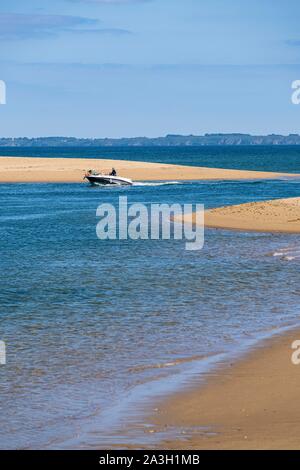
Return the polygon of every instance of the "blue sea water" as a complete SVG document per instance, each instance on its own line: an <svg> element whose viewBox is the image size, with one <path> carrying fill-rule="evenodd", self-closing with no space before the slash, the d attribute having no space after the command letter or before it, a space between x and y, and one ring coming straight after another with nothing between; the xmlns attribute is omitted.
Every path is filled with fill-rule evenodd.
<svg viewBox="0 0 300 470"><path fill-rule="evenodd" d="M266 199L300 196L300 179L266 181L225 181L138 185L128 188L107 188L91 187L86 184L0 184L0 262L0 338L7 344L7 364L0 367L0 448L31 448L98 447L124 441L126 432L118 423L121 413L126 414L129 402L160 389L160 384L178 385L192 364L204 364L221 354L239 349L242 345L276 329L299 323L299 288L300 236L296 235L233 232L220 230L206 230L204 248L200 251L186 251L183 240L100 241L96 235L96 210L99 204L106 202L117 205L119 196L126 195L129 202L203 203L206 208ZM294 148L290 158L286 155L276 162L278 168L300 171ZM181 162L180 158L191 158L190 151L181 149L182 156L173 158L173 163ZM134 158L147 160L142 149L133 149ZM236 156L231 157L225 166L234 167ZM108 431L113 423L117 425L118 432ZM256 164L266 170L266 160Z"/></svg>

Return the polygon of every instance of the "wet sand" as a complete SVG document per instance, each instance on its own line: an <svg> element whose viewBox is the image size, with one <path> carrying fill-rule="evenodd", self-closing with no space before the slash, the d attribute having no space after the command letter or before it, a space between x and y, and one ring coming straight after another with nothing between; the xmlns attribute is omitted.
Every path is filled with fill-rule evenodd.
<svg viewBox="0 0 300 470"><path fill-rule="evenodd" d="M300 197L295 198L281 199L267 201L253 202L239 205L222 207L205 211L205 227L214 228L248 231L269 232L294 233L300 233ZM186 221L195 222L196 219L194 213L184 217Z"/></svg>
<svg viewBox="0 0 300 470"><path fill-rule="evenodd" d="M7 157L0 157L0 182L4 183L25 182L51 182L55 183L62 182L81 182L85 171L89 169L94 169L98 171L109 172L114 166L120 175L138 181L144 180L148 181L203 180L212 180L219 179L223 180L244 179L270 179L285 176L296 176L287 174L267 172L245 171L226 169L172 165L157 163L122 161L102 159L54 158Z"/></svg>
<svg viewBox="0 0 300 470"><path fill-rule="evenodd" d="M233 364L226 364L206 376L206 383L195 387L189 391L179 393L159 404L158 409L149 419L155 429L172 430L178 429L180 437L161 442L157 447L169 449L300 449L300 408L299 404L300 382L300 365L294 365L291 360L291 356L294 351L291 347L293 341L300 339L300 331L292 331L265 341L261 347L252 352L245 358ZM205 431L200 428L207 427Z"/></svg>

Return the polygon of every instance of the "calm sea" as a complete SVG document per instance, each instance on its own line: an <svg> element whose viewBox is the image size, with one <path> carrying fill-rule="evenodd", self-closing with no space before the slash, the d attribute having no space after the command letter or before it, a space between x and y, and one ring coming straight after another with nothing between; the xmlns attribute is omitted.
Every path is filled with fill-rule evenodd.
<svg viewBox="0 0 300 470"><path fill-rule="evenodd" d="M183 241L99 241L96 236L96 208L102 202L117 203L119 195L126 195L129 202L204 203L207 208L256 200L296 196L300 195L300 181L295 178L289 180L246 182L226 181L136 185L128 188L93 188L85 184L0 184L0 261L0 338L7 344L7 364L0 367L0 448L92 448L127 442L128 437L125 425L134 409L139 409L146 399L164 392L169 392L196 377L222 355L229 355L255 343L262 336L299 323L299 284L300 236L206 230L204 250L186 252ZM12 150L10 154L57 156L91 156L243 168L300 172L300 151L296 148L225 148L191 149L122 149L81 150L28 149ZM143 440L148 439L146 429L140 432Z"/></svg>

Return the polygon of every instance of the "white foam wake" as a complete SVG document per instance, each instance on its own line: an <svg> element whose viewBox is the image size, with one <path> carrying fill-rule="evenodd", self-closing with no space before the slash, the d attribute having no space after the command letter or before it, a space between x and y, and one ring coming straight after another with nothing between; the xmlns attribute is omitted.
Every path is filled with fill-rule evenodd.
<svg viewBox="0 0 300 470"><path fill-rule="evenodd" d="M273 255L275 257L279 257L284 260L289 261L300 259L300 247L298 246L292 246L284 248L274 252Z"/></svg>
<svg viewBox="0 0 300 470"><path fill-rule="evenodd" d="M183 183L176 181L169 181L165 182L135 182L134 181L133 186L158 186L171 185L178 184L176 185L183 184Z"/></svg>

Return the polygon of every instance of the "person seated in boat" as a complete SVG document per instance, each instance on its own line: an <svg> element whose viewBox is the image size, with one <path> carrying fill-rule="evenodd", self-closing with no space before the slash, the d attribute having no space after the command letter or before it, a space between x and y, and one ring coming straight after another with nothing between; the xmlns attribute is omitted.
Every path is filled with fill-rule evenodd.
<svg viewBox="0 0 300 470"><path fill-rule="evenodd" d="M116 172L115 168L112 168L112 171L108 174L111 176L117 176L117 172Z"/></svg>
<svg viewBox="0 0 300 470"><path fill-rule="evenodd" d="M91 169L90 169L88 170L87 170L85 174L84 179L92 175L96 176L98 174L95 170Z"/></svg>

